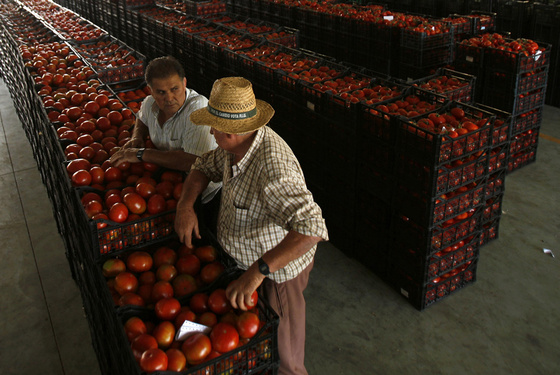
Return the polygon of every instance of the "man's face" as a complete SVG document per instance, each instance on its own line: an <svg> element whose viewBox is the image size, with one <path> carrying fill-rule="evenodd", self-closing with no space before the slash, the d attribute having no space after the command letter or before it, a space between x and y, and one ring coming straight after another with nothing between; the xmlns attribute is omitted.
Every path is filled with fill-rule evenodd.
<svg viewBox="0 0 560 375"><path fill-rule="evenodd" d="M186 85L186 78L181 79L178 74L173 75L162 79L153 79L150 85L150 89L158 107L162 111L168 116L171 116L177 112L183 104L186 98L186 93L185 89Z"/></svg>

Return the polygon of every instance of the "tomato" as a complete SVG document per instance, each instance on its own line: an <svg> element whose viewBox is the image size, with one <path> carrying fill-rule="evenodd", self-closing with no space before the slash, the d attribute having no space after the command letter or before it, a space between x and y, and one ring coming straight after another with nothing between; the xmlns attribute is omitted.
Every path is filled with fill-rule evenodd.
<svg viewBox="0 0 560 375"><path fill-rule="evenodd" d="M225 270L225 266L217 261L208 264L203 267L200 272L200 278L204 284L209 284L216 280Z"/></svg>
<svg viewBox="0 0 560 375"><path fill-rule="evenodd" d="M141 334L134 338L131 344L131 348L134 356L137 361L139 361L142 355L146 350L151 349L157 349L157 341L152 335L145 333L146 334Z"/></svg>
<svg viewBox="0 0 560 375"><path fill-rule="evenodd" d="M143 298L139 295L135 293L125 293L119 298L118 303L119 306L126 306L130 305L143 307L144 305L145 307L145 302Z"/></svg>
<svg viewBox="0 0 560 375"><path fill-rule="evenodd" d="M210 353L212 349L212 345L211 341L209 337L202 333L194 333L187 338L182 344L181 349L185 356L188 363L192 365L195 365L202 362Z"/></svg>
<svg viewBox="0 0 560 375"><path fill-rule="evenodd" d="M165 199L159 194L153 194L149 199L147 205L147 211L151 214L153 215L164 212L167 206L166 205Z"/></svg>
<svg viewBox="0 0 560 375"><path fill-rule="evenodd" d="M125 332L128 339L131 342L139 335L147 333L147 329L145 323L138 317L131 317L125 322L124 327Z"/></svg>
<svg viewBox="0 0 560 375"><path fill-rule="evenodd" d="M121 295L122 295L128 292L132 292L133 293L137 291L138 287L138 281L136 277L132 273L124 271L115 276L114 282L114 286L116 291Z"/></svg>
<svg viewBox="0 0 560 375"><path fill-rule="evenodd" d="M123 117L121 113L113 110L108 113L107 116L108 119L112 125L117 125L117 126L121 124L123 120Z"/></svg>
<svg viewBox="0 0 560 375"><path fill-rule="evenodd" d="M166 371L168 367L168 358L164 351L158 348L154 349L153 348L145 351L142 355L140 361L140 366L142 370L149 373L157 371Z"/></svg>
<svg viewBox="0 0 560 375"><path fill-rule="evenodd" d="M156 268L164 264L175 264L177 257L177 253L171 248L166 246L162 246L155 251L153 255L154 265Z"/></svg>
<svg viewBox="0 0 560 375"><path fill-rule="evenodd" d="M143 272L150 271L153 264L153 260L150 254L144 251L135 251L129 255L126 262L129 270L133 272Z"/></svg>
<svg viewBox="0 0 560 375"><path fill-rule="evenodd" d="M167 371L181 372L186 369L186 358L183 352L178 349L172 348L165 351L168 358L168 364Z"/></svg>
<svg viewBox="0 0 560 375"><path fill-rule="evenodd" d="M181 308L180 302L176 298L170 297L172 298L164 298L157 301L154 308L157 317L163 320L174 320L178 314Z"/></svg>
<svg viewBox="0 0 560 375"><path fill-rule="evenodd" d="M122 181L122 170L116 167L111 166L105 170L105 179L107 182L116 181Z"/></svg>
<svg viewBox="0 0 560 375"><path fill-rule="evenodd" d="M91 175L88 171L84 170L79 170L74 173L73 174L71 178L72 184L75 186L89 186L91 183L92 179Z"/></svg>
<svg viewBox="0 0 560 375"><path fill-rule="evenodd" d="M193 312L197 314L201 314L207 311L208 311L208 295L205 293L195 293L191 298L189 302L189 306Z"/></svg>
<svg viewBox="0 0 560 375"><path fill-rule="evenodd" d="M214 262L217 258L218 254L217 249L210 245L205 245L207 246L201 246L195 249L195 255L203 262L207 263Z"/></svg>
<svg viewBox="0 0 560 375"><path fill-rule="evenodd" d="M175 326L169 321L163 321L157 324L152 333L158 343L158 348L165 349L169 348L174 340L175 334L176 333Z"/></svg>
<svg viewBox="0 0 560 375"><path fill-rule="evenodd" d="M105 200L105 205L110 208L116 203L121 203L122 200L121 199L120 195L117 193L112 193L114 194L110 194Z"/></svg>
<svg viewBox="0 0 560 375"><path fill-rule="evenodd" d="M152 301L157 301L164 298L170 298L174 296L174 290L172 286L169 282L165 281L157 281L153 286L151 298Z"/></svg>
<svg viewBox="0 0 560 375"><path fill-rule="evenodd" d="M117 276L120 273L126 271L126 265L121 259L115 258L113 259L109 259L104 262L102 266L102 273L104 276L109 278Z"/></svg>
<svg viewBox="0 0 560 375"><path fill-rule="evenodd" d="M188 274L194 276L198 274L201 268L201 263L199 259L196 255L192 254L186 254L180 257L176 262L175 265L177 269L180 274Z"/></svg>
<svg viewBox="0 0 560 375"><path fill-rule="evenodd" d="M146 202L139 194L135 193L128 193L123 196L123 202L127 207L131 213L140 215L144 213L147 207Z"/></svg>
<svg viewBox="0 0 560 375"><path fill-rule="evenodd" d="M67 171L70 175L74 173L79 170L89 170L91 167L91 162L86 159L82 158L78 158L69 162L66 167Z"/></svg>
<svg viewBox="0 0 560 375"><path fill-rule="evenodd" d="M214 312L208 311L203 313L202 313L197 320L197 323L210 327L211 327L215 326L218 322L217 316Z"/></svg>
<svg viewBox="0 0 560 375"><path fill-rule="evenodd" d="M211 293L208 298L208 306L211 311L219 315L223 315L232 309L230 302L226 295L225 289L219 288Z"/></svg>
<svg viewBox="0 0 560 375"><path fill-rule="evenodd" d="M162 181L156 185L156 192L161 195L165 200L169 199L173 197L173 193L174 185L169 181Z"/></svg>
<svg viewBox="0 0 560 375"><path fill-rule="evenodd" d="M147 272L142 272L139 276L139 281L140 285L147 284L151 284L151 285L155 284L156 280L156 277L154 272L152 271L145 271Z"/></svg>
<svg viewBox="0 0 560 375"><path fill-rule="evenodd" d="M251 338L258 332L260 325L260 320L257 314L253 313L254 312L244 311L237 319L236 327L240 338Z"/></svg>
<svg viewBox="0 0 560 375"><path fill-rule="evenodd" d="M170 282L178 275L177 270L174 265L170 264L163 264L157 268L156 272L156 276L158 280L161 280Z"/></svg>
<svg viewBox="0 0 560 375"><path fill-rule="evenodd" d="M160 167L156 164L147 162L142 162L144 170L152 172L156 172L159 168Z"/></svg>
<svg viewBox="0 0 560 375"><path fill-rule="evenodd" d="M193 276L186 274L178 274L172 281L173 293L177 298L185 296L192 293L198 289L197 284Z"/></svg>
<svg viewBox="0 0 560 375"><path fill-rule="evenodd" d="M129 212L126 206L122 203L117 203L110 207L109 214L109 218L113 221L119 223L125 222L128 218Z"/></svg>
<svg viewBox="0 0 560 375"><path fill-rule="evenodd" d="M89 171L92 177L92 184L102 184L104 181L104 173L105 173L101 167L97 166L93 166Z"/></svg>
<svg viewBox="0 0 560 375"><path fill-rule="evenodd" d="M140 182L136 184L136 192L143 198L147 199L156 194L156 190L155 186L149 183L145 182Z"/></svg>
<svg viewBox="0 0 560 375"><path fill-rule="evenodd" d="M212 344L212 348L217 351L221 353L225 353L230 351L236 348L239 342L239 335L235 327L227 323L221 322L213 327L210 335L210 339Z"/></svg>
<svg viewBox="0 0 560 375"><path fill-rule="evenodd" d="M184 305L176 317L174 321L174 323L176 330L179 330L185 321L189 321L193 322L196 320L196 316L194 312Z"/></svg>
<svg viewBox="0 0 560 375"><path fill-rule="evenodd" d="M92 219L95 215L99 214L103 211L103 207L101 203L100 202L95 200L90 200L92 201L87 202L85 206L84 207L85 212L88 218Z"/></svg>
<svg viewBox="0 0 560 375"><path fill-rule="evenodd" d="M464 110L458 107L454 107L456 108L452 108L450 112L456 119L461 120L465 115Z"/></svg>

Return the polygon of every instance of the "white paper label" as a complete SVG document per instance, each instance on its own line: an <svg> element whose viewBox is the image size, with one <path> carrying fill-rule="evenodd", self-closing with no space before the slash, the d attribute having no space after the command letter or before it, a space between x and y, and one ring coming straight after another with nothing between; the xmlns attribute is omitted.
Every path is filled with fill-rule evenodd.
<svg viewBox="0 0 560 375"><path fill-rule="evenodd" d="M405 290L401 288L401 294L405 296L407 298L409 297L409 293Z"/></svg>
<svg viewBox="0 0 560 375"><path fill-rule="evenodd" d="M311 110L315 111L315 104L311 102L307 101L307 107Z"/></svg>
<svg viewBox="0 0 560 375"><path fill-rule="evenodd" d="M211 327L210 327L190 321L186 320L177 332L175 338L176 341L183 341L189 336L194 333L199 333L197 332L208 334L211 332Z"/></svg>
<svg viewBox="0 0 560 375"><path fill-rule="evenodd" d="M537 61L539 60L542 54L542 52L543 51L539 50L535 53L534 58L534 60Z"/></svg>
<svg viewBox="0 0 560 375"><path fill-rule="evenodd" d="M384 16L383 19L388 21L392 21L394 18L394 16L392 15L386 15L388 16Z"/></svg>
<svg viewBox="0 0 560 375"><path fill-rule="evenodd" d="M471 62L471 64L474 60L475 59L471 56L466 56L466 60L467 62Z"/></svg>

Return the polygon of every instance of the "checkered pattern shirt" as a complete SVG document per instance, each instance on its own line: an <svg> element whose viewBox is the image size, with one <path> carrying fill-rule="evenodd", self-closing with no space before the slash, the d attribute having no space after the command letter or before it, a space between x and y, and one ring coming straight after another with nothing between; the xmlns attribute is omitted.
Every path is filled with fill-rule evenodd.
<svg viewBox="0 0 560 375"><path fill-rule="evenodd" d="M160 110L154 98L150 95L145 98L138 113L138 118L148 127L150 138L157 149L166 151L175 150L181 150L193 155L200 156L207 152L216 148L217 144L214 137L210 133L210 126L198 126L192 123L190 119L191 113L198 109L206 107L208 102L207 98L193 90L186 88L186 97L185 101L179 110L160 127L158 117ZM220 184L211 184L208 188L202 195L202 202L205 203L214 197L220 187Z"/></svg>
<svg viewBox="0 0 560 375"><path fill-rule="evenodd" d="M192 167L203 172L210 180L223 182L222 197L218 221L218 239L223 248L234 258L242 269L246 269L265 253L281 242L290 230L309 236L316 236L328 241L328 234L320 207L314 202L311 192L307 189L303 173L298 161L289 146L270 128L265 126L257 131L256 137L247 153L239 163L233 166L233 155L220 148L205 154ZM285 267L269 275L271 279L277 282L283 282L294 278L311 263L316 250L316 246L299 258L292 261Z"/></svg>

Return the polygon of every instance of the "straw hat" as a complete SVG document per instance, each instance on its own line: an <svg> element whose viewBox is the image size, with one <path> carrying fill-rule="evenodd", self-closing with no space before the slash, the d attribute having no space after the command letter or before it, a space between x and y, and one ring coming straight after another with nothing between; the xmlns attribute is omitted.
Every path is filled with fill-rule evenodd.
<svg viewBox="0 0 560 375"><path fill-rule="evenodd" d="M217 80L214 82L207 107L195 111L191 114L190 118L193 123L197 125L207 125L221 132L232 134L241 134L253 131L267 124L274 114L274 110L271 105L264 101L256 99L253 91L251 82L242 77L226 77Z"/></svg>

